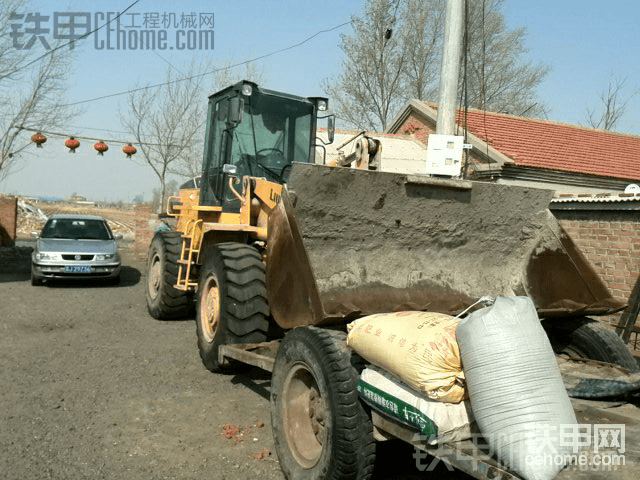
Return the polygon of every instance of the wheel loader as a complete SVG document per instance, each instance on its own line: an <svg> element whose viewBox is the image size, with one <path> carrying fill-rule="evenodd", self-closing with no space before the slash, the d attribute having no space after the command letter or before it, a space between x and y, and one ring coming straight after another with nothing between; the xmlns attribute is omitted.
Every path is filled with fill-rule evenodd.
<svg viewBox="0 0 640 480"><path fill-rule="evenodd" d="M355 167L325 165L322 141L318 139L317 121L327 109L328 99L319 97L305 98L264 89L246 80L210 96L202 174L199 180L169 199L167 213L178 220L174 230L156 232L148 254L147 304L150 314L156 319L189 318L195 308L198 350L205 367L214 372L228 371L245 362L273 372L271 401L274 436L279 460L287 478L368 478L373 465L373 424L386 421L366 413L356 394L357 360L345 345L345 323L368 314L407 310L425 310L457 315L483 296L526 295L532 299L555 351L617 364L635 370L635 362L625 344L610 330L590 317L609 314L623 309L548 210L553 191L423 175L390 173L377 170L378 142L368 142L358 158L350 157ZM328 116L328 141L333 141L333 117Z"/></svg>

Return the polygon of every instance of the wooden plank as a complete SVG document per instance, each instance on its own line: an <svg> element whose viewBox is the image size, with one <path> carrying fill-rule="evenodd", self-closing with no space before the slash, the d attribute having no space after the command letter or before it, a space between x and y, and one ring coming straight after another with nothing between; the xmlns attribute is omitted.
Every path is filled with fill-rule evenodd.
<svg viewBox="0 0 640 480"><path fill-rule="evenodd" d="M279 346L279 341L276 341L252 344L222 345L219 349L219 356L221 363L226 358L236 360L251 365L256 366L267 371L272 372L275 361L275 357Z"/></svg>

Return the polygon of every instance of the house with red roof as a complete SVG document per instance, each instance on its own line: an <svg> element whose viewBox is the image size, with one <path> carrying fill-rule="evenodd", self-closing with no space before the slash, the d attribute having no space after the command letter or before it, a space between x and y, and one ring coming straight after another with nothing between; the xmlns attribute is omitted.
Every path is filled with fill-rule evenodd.
<svg viewBox="0 0 640 480"><path fill-rule="evenodd" d="M499 183L541 187L555 190L559 193L622 193L629 184L640 183L640 136L629 135L536 119L470 109L466 114L461 111L459 115L460 135L464 135L464 125L467 125L467 142L473 146L467 161L467 176L471 179L495 181ZM437 113L435 105L418 100L411 100L392 122L386 133L399 134L409 134L426 143L428 135L435 131Z"/></svg>
<svg viewBox="0 0 640 480"><path fill-rule="evenodd" d="M465 135L464 124L467 128L466 142L474 148L467 150L466 173L468 179L494 181L498 183L551 189L557 192L549 207L560 223L606 283L614 296L623 301L628 300L640 273L640 187L640 136L630 135L535 119L471 109L466 114L461 111L458 119L459 135ZM394 119L386 133L391 134L406 134L425 144L429 134L435 131L437 114L436 105L412 99Z"/></svg>

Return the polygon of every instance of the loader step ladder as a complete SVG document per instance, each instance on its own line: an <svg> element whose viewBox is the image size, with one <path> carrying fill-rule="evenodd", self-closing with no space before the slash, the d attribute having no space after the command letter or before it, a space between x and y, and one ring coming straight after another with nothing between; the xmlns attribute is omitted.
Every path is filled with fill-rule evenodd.
<svg viewBox="0 0 640 480"><path fill-rule="evenodd" d="M186 225L184 234L182 236L182 245L180 257L177 262L179 267L175 288L179 290L186 291L193 287L197 287L197 282L191 277L192 267L199 257L202 234L202 229L203 223L201 219L196 220L190 220Z"/></svg>

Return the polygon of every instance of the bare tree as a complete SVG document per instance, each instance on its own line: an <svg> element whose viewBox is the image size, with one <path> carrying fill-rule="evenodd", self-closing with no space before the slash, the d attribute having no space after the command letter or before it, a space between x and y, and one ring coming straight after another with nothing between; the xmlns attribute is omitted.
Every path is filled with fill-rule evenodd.
<svg viewBox="0 0 640 480"><path fill-rule="evenodd" d="M593 128L597 128L607 130L613 130L616 126L619 120L625 112L629 102L635 95L625 95L624 90L627 78L617 79L611 78L609 82L607 90L600 93L600 109L587 109L586 120L587 124Z"/></svg>
<svg viewBox="0 0 640 480"><path fill-rule="evenodd" d="M196 146L199 142L199 136L204 129L206 118L206 97L203 86L207 66L192 64L182 73L175 73L171 66L167 68L163 85L159 87L146 86L135 88L128 95L127 110L120 110L121 123L134 137L144 160L151 168L159 179L161 200L166 198L166 186L168 175L173 173L191 177L193 172L191 167L195 166Z"/></svg>
<svg viewBox="0 0 640 480"><path fill-rule="evenodd" d="M21 152L33 145L30 138L34 130L46 130L61 126L73 112L65 103L64 94L74 50L68 47L59 48L64 42L52 43L48 51L38 47L44 46L41 40L30 45L29 33L19 41L8 33L13 31L11 25L20 23L13 15L29 9L26 0L8 0L0 3L0 179L4 178L19 160ZM26 23L24 28L29 28L30 24Z"/></svg>
<svg viewBox="0 0 640 480"><path fill-rule="evenodd" d="M405 49L410 53L405 56L403 72L405 76L403 84L404 101L408 98L427 99L436 99L439 88L438 82L439 78L445 16L445 0L407 0L405 6L401 13L403 17L402 29L398 33L402 35Z"/></svg>
<svg viewBox="0 0 640 480"><path fill-rule="evenodd" d="M502 10L504 0L468 0L467 46L467 96L470 107L522 116L541 117L546 116L546 107L536 96L536 88L542 83L549 71L549 67L543 64L536 64L522 60L528 49L523 45L527 34L524 27L508 30Z"/></svg>
<svg viewBox="0 0 640 480"><path fill-rule="evenodd" d="M151 201L150 201L152 210L157 211L163 211L165 204L165 198L163 194L161 188L153 188L151 195ZM176 194L179 188L178 182L174 179L167 181L165 190L166 190L165 194L168 196Z"/></svg>
<svg viewBox="0 0 640 480"><path fill-rule="evenodd" d="M345 55L342 74L324 82L325 91L331 97L336 115L346 122L359 128L373 130L386 127L391 118L408 99L415 98L427 101L437 101L446 4L445 0L367 0L363 17L353 17L353 34L342 36L340 46ZM460 77L460 91L466 88L468 106L527 116L545 116L545 106L537 99L536 89L548 72L548 67L524 61L526 32L524 28L508 29L502 12L503 0L468 0L466 78Z"/></svg>
<svg viewBox="0 0 640 480"><path fill-rule="evenodd" d="M245 63L236 67L233 66L238 62L228 59L222 66L217 68L214 74L214 83L217 90L227 87L243 80L248 80L260 85L267 81L267 76L262 66L254 62Z"/></svg>
<svg viewBox="0 0 640 480"><path fill-rule="evenodd" d="M403 102L402 87L405 62L408 52L402 35L394 34L397 24L397 0L368 0L363 17L352 17L353 34L349 35L342 35L340 46L345 55L342 72L337 78L324 82L324 89L331 99L336 115L350 124L369 130L384 129L393 114Z"/></svg>
<svg viewBox="0 0 640 480"><path fill-rule="evenodd" d="M126 109L120 109L121 124L133 135L145 162L152 168L160 183L159 195L162 200L159 204L162 209L168 192L167 187L171 174L193 179L201 174L206 126L207 104L207 97L218 89L228 86L228 82L233 83L234 75L243 75L236 72L229 72L230 68L217 69L208 63L197 63L193 61L188 67L179 69L172 66L167 68L163 85L155 88L149 86L134 88L129 95ZM248 64L245 68L245 75L253 75L252 81L260 82L263 75L255 66ZM214 72L214 81L210 79Z"/></svg>

